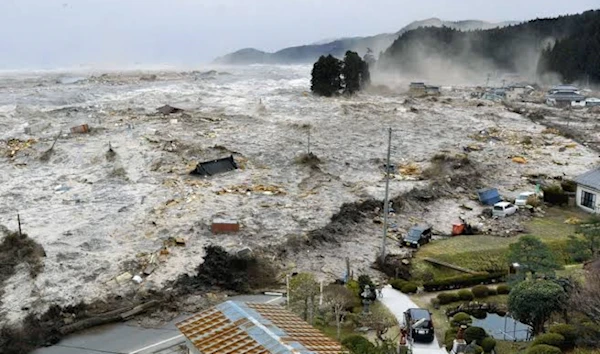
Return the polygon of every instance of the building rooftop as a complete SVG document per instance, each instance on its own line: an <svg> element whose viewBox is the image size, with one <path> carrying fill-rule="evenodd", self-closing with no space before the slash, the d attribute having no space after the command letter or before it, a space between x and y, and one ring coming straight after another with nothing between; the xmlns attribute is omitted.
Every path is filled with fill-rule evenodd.
<svg viewBox="0 0 600 354"><path fill-rule="evenodd" d="M600 190L600 167L593 170L587 172L575 178L575 182L581 185L599 190Z"/></svg>
<svg viewBox="0 0 600 354"><path fill-rule="evenodd" d="M176 325L191 343L203 354L236 354L240 353L257 354L277 353L322 354L337 354L345 352L339 343L329 338L294 314L279 305L267 304L257 304L231 301L227 301L200 313Z"/></svg>

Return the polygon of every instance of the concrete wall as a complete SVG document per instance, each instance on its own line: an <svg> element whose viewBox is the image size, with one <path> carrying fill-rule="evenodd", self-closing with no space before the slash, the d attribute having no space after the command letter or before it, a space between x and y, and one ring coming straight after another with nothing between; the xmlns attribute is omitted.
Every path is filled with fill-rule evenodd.
<svg viewBox="0 0 600 354"><path fill-rule="evenodd" d="M600 213L600 191L591 188L578 185L577 189L576 198L576 205L588 212L595 213ZM596 195L595 202L596 202L595 209L591 209L582 205L581 204L582 192L584 191L594 194Z"/></svg>

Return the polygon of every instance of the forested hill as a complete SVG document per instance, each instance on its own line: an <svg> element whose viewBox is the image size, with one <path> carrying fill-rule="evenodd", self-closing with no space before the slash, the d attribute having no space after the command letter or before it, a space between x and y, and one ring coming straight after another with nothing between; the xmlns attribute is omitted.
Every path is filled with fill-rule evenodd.
<svg viewBox="0 0 600 354"><path fill-rule="evenodd" d="M379 68L390 69L435 80L430 73L439 73L440 69L460 68L466 72L479 73L494 71L514 72L528 75L539 73L555 72L561 75L564 81L585 80L600 82L600 9L576 15L564 16L551 19L537 19L518 25L495 29L470 31L465 32L449 28L421 28L405 33L396 40L380 59Z"/></svg>

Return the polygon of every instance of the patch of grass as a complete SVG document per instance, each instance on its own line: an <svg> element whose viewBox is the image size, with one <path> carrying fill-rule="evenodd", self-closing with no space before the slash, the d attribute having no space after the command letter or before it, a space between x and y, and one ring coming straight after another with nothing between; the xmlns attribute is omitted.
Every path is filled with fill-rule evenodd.
<svg viewBox="0 0 600 354"><path fill-rule="evenodd" d="M315 324L315 327L328 337L337 341L337 330L335 324L332 325L320 323L321 324ZM356 335L356 334L352 325L343 325L340 332L341 336L340 341L342 341L346 338L352 335Z"/></svg>
<svg viewBox="0 0 600 354"><path fill-rule="evenodd" d="M563 269L556 272L557 276L562 277L567 277L571 276L578 280L583 280L586 273L583 269L583 264L572 264L570 265L566 265Z"/></svg>
<svg viewBox="0 0 600 354"><path fill-rule="evenodd" d="M507 262L508 246L518 241L519 237L512 237L508 238L483 235L475 235L471 236L457 236L449 239L433 242L425 245L416 253L413 264L413 274L423 274L430 271L436 279L459 275L459 272L427 263L423 259L428 257L451 263L455 265L476 271L485 271L506 268ZM569 243L568 236L575 234L576 226L564 223L568 218L575 217L585 220L589 216L575 209L555 208L548 208L545 218L535 218L525 224L529 234L537 236L550 247L560 263L564 265L571 263L571 257L566 248Z"/></svg>
<svg viewBox="0 0 600 354"><path fill-rule="evenodd" d="M495 350L495 354L521 354L525 352L528 347L530 343L526 342L517 342L505 341L497 340Z"/></svg>
<svg viewBox="0 0 600 354"><path fill-rule="evenodd" d="M555 207L553 208L548 208L544 217L542 218L535 218L525 224L528 233L539 237L543 240L562 239L574 234L576 229L576 225L566 224L565 220L574 217L584 220L589 218L589 214L574 208L563 208Z"/></svg>

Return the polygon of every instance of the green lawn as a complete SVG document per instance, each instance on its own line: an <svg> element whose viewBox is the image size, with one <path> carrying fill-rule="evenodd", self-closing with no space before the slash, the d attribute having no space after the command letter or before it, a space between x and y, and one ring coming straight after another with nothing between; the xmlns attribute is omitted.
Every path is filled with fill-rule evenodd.
<svg viewBox="0 0 600 354"><path fill-rule="evenodd" d="M422 247L415 255L413 262L413 273L415 277L423 279L424 274L430 273L436 278L442 278L463 274L457 271L427 263L423 259L428 257L447 262L476 271L485 271L491 269L497 269L508 266L506 258L509 244L519 241L519 237L499 237L484 235L475 235L471 236L459 236L433 242ZM590 215L574 209L548 208L546 214L543 218L535 218L525 224L527 232L540 238L552 249L560 262L565 265L571 261L566 248L569 236L574 234L576 226L564 223L568 218L573 217L584 219Z"/></svg>

